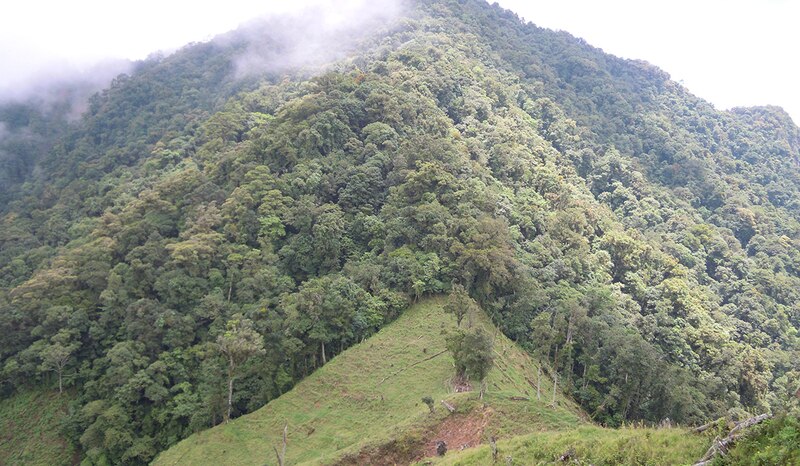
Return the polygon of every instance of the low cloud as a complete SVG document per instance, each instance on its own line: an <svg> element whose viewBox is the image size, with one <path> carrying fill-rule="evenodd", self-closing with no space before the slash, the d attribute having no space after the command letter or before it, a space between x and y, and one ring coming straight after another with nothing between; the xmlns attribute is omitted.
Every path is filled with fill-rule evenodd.
<svg viewBox="0 0 800 466"><path fill-rule="evenodd" d="M404 0L299 0L292 3L270 5L268 13L241 25L238 29L211 39L220 43L243 42L247 44L242 52L234 58L236 77L243 77L261 73L284 72L300 68L318 68L344 57L364 39L385 27L402 12ZM122 73L130 73L136 64L131 60L109 59L102 61L70 60L67 56L39 63L36 71L26 68L23 49L15 51L0 50L0 60L9 70L4 79L0 79L0 105L11 103L26 103L40 106L45 110L70 105L69 118L79 117L86 108L86 103L92 94L108 87L113 78Z"/></svg>
<svg viewBox="0 0 800 466"><path fill-rule="evenodd" d="M236 74L240 77L263 73L284 72L299 69L316 69L343 58L363 41L391 24L401 13L403 8L401 0L363 1L350 0L341 2L314 2L302 10L278 16L264 17L250 22L234 33L221 37L220 41L243 40L248 44L244 52L235 59Z"/></svg>
<svg viewBox="0 0 800 466"><path fill-rule="evenodd" d="M78 119L87 108L88 98L95 93L107 87L113 79L123 73L128 73L134 66L133 62L125 60L104 60L89 66L78 66L52 63L23 82L16 83L0 90L0 105L19 104L30 105L45 113L55 110L63 112L64 116L71 120Z"/></svg>
<svg viewBox="0 0 800 466"><path fill-rule="evenodd" d="M0 65L8 71L0 79L0 195L11 185L23 179L35 170L36 154L45 150L51 138L29 128L16 117L14 107L24 107L53 117L76 120L86 111L90 96L108 87L113 79L123 73L131 73L137 63L121 59L91 60L78 54L92 52L85 47L59 43L72 36L54 33L50 39L46 34L38 37L48 45L62 45L60 54L50 56L27 53L30 47L5 34L0 29ZM233 58L236 78L266 73L282 73L297 70L318 71L343 58L366 40L387 29L402 12L404 0L298 0L268 5L269 11L258 19L251 20L233 31L210 38L214 30L208 29L209 39L224 45L238 46L241 52ZM112 41L125 31L115 31L107 23L118 19L95 18L91 25L106 24L105 29L88 31L76 23L70 27L82 31L88 45L97 44L105 37ZM197 26L191 15L200 15L203 20L210 19L200 7L190 11L180 10L183 15L171 23L170 28L181 28L181 24ZM219 22L202 23L208 27L232 27L221 18ZM137 34L146 34L148 40L153 37L142 28ZM98 9L91 11L98 16L107 9ZM164 43L164 48L174 50L174 45ZM81 12L67 9L74 16ZM232 0L231 9L238 0Z"/></svg>

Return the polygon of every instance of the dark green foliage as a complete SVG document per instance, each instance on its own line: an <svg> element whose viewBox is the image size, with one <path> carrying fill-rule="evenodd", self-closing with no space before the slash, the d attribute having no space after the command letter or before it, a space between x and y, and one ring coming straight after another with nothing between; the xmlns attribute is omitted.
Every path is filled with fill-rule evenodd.
<svg viewBox="0 0 800 466"><path fill-rule="evenodd" d="M453 356L456 372L456 376L479 383L482 383L492 366L494 360L492 339L482 328L466 331L458 330L447 337L447 348Z"/></svg>
<svg viewBox="0 0 800 466"><path fill-rule="evenodd" d="M429 396L426 396L422 398L423 403L428 407L431 413L435 413L435 407L433 398Z"/></svg>
<svg viewBox="0 0 800 466"><path fill-rule="evenodd" d="M785 404L787 388L800 384L798 329L800 325L800 131L780 109L765 108L718 112L649 65L610 57L567 34L540 29L480 0L431 0L414 3L395 26L366 37L350 59L313 78L294 73L279 81L265 75L237 81L232 70L243 43L229 40L191 46L167 58L148 61L91 100L88 113L71 127L59 129L52 149L19 159L23 171L35 158L41 175L8 191L0 216L0 392L5 396L29 385L76 387L71 439L93 463L147 463L161 450L193 432L220 423L227 413L228 363L215 345L231 320L249 321L265 348L238 363L230 415L251 411L290 389L295 382L397 316L412 299L445 292L455 282L456 312L477 302L505 333L542 359L563 388L598 422L614 425L630 420L693 422L739 408L759 411Z"/></svg>

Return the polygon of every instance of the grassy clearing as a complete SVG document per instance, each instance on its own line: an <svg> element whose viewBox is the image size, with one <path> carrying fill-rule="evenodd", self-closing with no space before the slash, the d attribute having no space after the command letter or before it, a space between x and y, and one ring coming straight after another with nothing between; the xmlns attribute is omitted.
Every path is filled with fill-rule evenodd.
<svg viewBox="0 0 800 466"><path fill-rule="evenodd" d="M76 453L59 433L70 398L67 393L59 396L58 392L35 390L17 394L10 398L0 401L0 465L43 465L52 466L76 464Z"/></svg>
<svg viewBox="0 0 800 466"><path fill-rule="evenodd" d="M452 358L447 352L435 357L445 349L445 332L455 329L455 319L442 311L443 299L429 299L409 309L399 319L365 342L346 351L297 385L294 389L256 412L192 436L160 455L155 462L156 466L207 464L246 465L276 464L273 446L280 447L283 425L288 424L287 464L406 464L415 458L419 459L428 442L445 426L458 430L460 425L479 424L482 446L461 451L452 451L442 458L426 458L436 464L491 465L491 453L486 442L493 436L499 439L500 464L505 464L507 455L512 457L512 464L552 464L567 451L572 451L579 464L608 465L656 465L689 464L702 455L708 445L708 438L690 435L680 429L605 429L589 424L577 406L559 393L552 406L552 381L543 377L541 401L536 396L537 365L535 361L495 329L484 315L475 316L475 323L495 337L496 363L488 378L488 391L483 401L477 400L477 393L451 393L449 382L453 372ZM457 412L444 422L449 414L439 402L442 398L457 406ZM432 414L420 399L430 395L436 402L436 412Z"/></svg>
<svg viewBox="0 0 800 466"><path fill-rule="evenodd" d="M537 465L566 464L558 459L566 453L570 453L570 464L605 466L627 465L631 466L682 465L692 464L703 455L708 447L709 440L702 436L689 434L686 430L675 428L668 429L636 428L607 429L589 425L583 425L571 430L533 433L497 443L499 460L497 464ZM492 454L488 445L459 452L448 453L445 457L433 459L433 465L483 465L492 464Z"/></svg>
<svg viewBox="0 0 800 466"><path fill-rule="evenodd" d="M473 393L450 393L449 381L453 372L452 359L448 353L425 360L445 350L444 331L455 329L455 318L442 312L443 299L431 299L414 306L376 335L341 354L300 383L291 391L251 414L192 436L160 455L153 464L162 465L193 464L221 464L232 465L276 463L273 446L280 446L283 426L288 423L287 464L317 464L334 462L347 454L354 455L363 449L391 445L393 450L415 448L428 428L439 423L446 413L438 400L447 399L457 405L460 412L468 412L480 404ZM489 389L485 401L493 411L485 432L505 436L556 428L567 428L583 422L577 406L559 394L554 408L549 407L550 399L538 403L535 392L536 366L532 359L496 330L485 316L476 316L476 323L495 336L496 366L489 375ZM437 412L432 415L421 401L422 396L431 396L437 403ZM512 401L512 397L528 397L530 401ZM545 385L552 391L552 383L545 380Z"/></svg>

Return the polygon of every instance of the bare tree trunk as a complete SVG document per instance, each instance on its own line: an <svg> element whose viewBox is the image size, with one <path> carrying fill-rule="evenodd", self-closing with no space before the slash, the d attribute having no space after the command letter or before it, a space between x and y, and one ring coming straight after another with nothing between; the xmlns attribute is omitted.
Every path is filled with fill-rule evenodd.
<svg viewBox="0 0 800 466"><path fill-rule="evenodd" d="M273 448L277 457L278 462L278 466L284 466L285 462L285 456L287 445L287 438L288 422L283 429L283 436L282 451L279 453L276 447L273 446Z"/></svg>
<svg viewBox="0 0 800 466"><path fill-rule="evenodd" d="M58 372L59 390L59 394L62 394L63 392L62 378L63 368L61 368L56 372Z"/></svg>
<svg viewBox="0 0 800 466"><path fill-rule="evenodd" d="M585 362L584 364L583 371L582 380L583 378L583 383L582 388L585 389L587 385L586 375L587 373L588 362Z"/></svg>
<svg viewBox="0 0 800 466"><path fill-rule="evenodd" d="M570 352L566 355L569 357L569 369L566 374L567 378L566 385L571 387L571 381L573 372L574 364L574 353L571 349L571 344L573 337L573 330L575 314L572 312L569 319L565 345L565 348L570 348Z"/></svg>
<svg viewBox="0 0 800 466"><path fill-rule="evenodd" d="M552 406L555 407L556 403L557 384L558 382L558 372L554 370L554 380L553 389Z"/></svg>
<svg viewBox="0 0 800 466"><path fill-rule="evenodd" d="M538 366L537 377L537 400L541 400L541 379L542 371L541 364L540 362Z"/></svg>
<svg viewBox="0 0 800 466"><path fill-rule="evenodd" d="M626 372L625 377L625 384L626 388L625 403L623 409L622 415L623 419L627 419L627 415L628 409L630 405L631 399L631 395L629 394L629 390L627 389L628 381L628 375Z"/></svg>
<svg viewBox="0 0 800 466"><path fill-rule="evenodd" d="M556 404L556 398L558 378L558 347L556 346L554 362L553 373L553 390L552 405L555 406Z"/></svg>
<svg viewBox="0 0 800 466"><path fill-rule="evenodd" d="M574 314L571 314L568 323L567 333L566 335L565 346L570 344L572 340L573 330L573 326Z"/></svg>
<svg viewBox="0 0 800 466"><path fill-rule="evenodd" d="M321 349L322 363L323 365L326 364L325 346L324 341L322 342L321 343Z"/></svg>
<svg viewBox="0 0 800 466"><path fill-rule="evenodd" d="M232 400L234 377L234 371L235 365L232 355L229 359L228 384L228 394L227 413L225 419L226 425L229 421L231 416L232 410Z"/></svg>
<svg viewBox="0 0 800 466"><path fill-rule="evenodd" d="M228 387L228 393L227 412L225 420L225 423L228 423L230 419L232 411L232 404L233 382L233 378L229 376Z"/></svg>

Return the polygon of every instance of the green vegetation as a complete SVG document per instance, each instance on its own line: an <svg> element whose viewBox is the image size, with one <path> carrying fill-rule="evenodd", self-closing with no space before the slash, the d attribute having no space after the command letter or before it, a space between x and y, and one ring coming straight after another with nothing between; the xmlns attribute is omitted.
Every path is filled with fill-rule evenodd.
<svg viewBox="0 0 800 466"><path fill-rule="evenodd" d="M541 432L522 436L506 441L497 441L498 464L529 465L573 464L603 466L634 465L682 465L693 464L707 450L707 439L689 434L684 429L668 428L659 429L649 428L635 428L605 429L593 426L582 426L570 431ZM433 464L442 465L482 465L493 464L491 448L485 445L477 448L451 454L439 459L434 459Z"/></svg>
<svg viewBox="0 0 800 466"><path fill-rule="evenodd" d="M507 375L516 387L542 403L561 403L565 392L599 425L618 426L634 421L656 424L667 417L686 426L730 413L783 411L800 384L800 130L782 110L770 107L719 112L646 63L614 58L565 33L540 29L483 0L415 0L393 21L365 28L347 56L325 68L254 72L241 79L236 66L255 46L277 56L281 45L248 30L147 61L91 99L86 114L74 123L23 108L0 111L3 126L45 137L34 142L12 137L0 149L0 280L0 404L32 389L74 392L66 436L87 464L144 464L184 438L278 401L300 381L323 376L329 362L387 326L415 302L451 293L450 312L467 320L481 308L501 332L542 363L530 376ZM431 387L406 398L424 414L421 397L441 393ZM489 376L487 402L507 388ZM248 438L235 421L216 432ZM324 450L333 453L355 440L346 438ZM275 419L268 434L278 436L284 426Z"/></svg>
<svg viewBox="0 0 800 466"><path fill-rule="evenodd" d="M33 390L19 393L0 402L0 465L29 465L56 466L76 464L79 460L78 451L70 445L63 432L68 420L68 405L72 399L69 393L59 394L51 391Z"/></svg>
<svg viewBox="0 0 800 466"><path fill-rule="evenodd" d="M155 461L156 465L213 463L218 464L254 464L275 462L273 446L280 448L283 426L288 425L287 464L310 464L329 463L348 455L356 457L361 450L379 449L383 445L392 444L392 454L413 458L424 450L425 437L448 413L438 400L447 399L463 414L482 409L476 393L451 393L454 360L445 349L445 333L456 328L455 320L443 312L440 299L425 301L412 307L394 322L369 339L352 347L309 376L287 393L255 412L192 436L160 455ZM576 405L559 395L557 408L549 407L549 401L509 401L510 397L530 397L533 390L529 381L536 371L532 359L496 330L484 315L475 315L476 327L495 338L497 364L488 377L489 390L484 400L496 414L487 421L486 434L509 436L529 431L572 427L581 423ZM421 399L428 395L438 406L433 414Z"/></svg>
<svg viewBox="0 0 800 466"><path fill-rule="evenodd" d="M739 466L762 465L787 465L800 464L800 418L796 414L792 415L783 415L767 421L750 432L742 439L737 442L729 454L723 458L717 458L713 464L717 466Z"/></svg>
<svg viewBox="0 0 800 466"><path fill-rule="evenodd" d="M447 347L454 360L456 378L480 385L480 398L483 399L485 379L494 363L493 345L492 338L479 328L465 332L460 329L447 337Z"/></svg>

